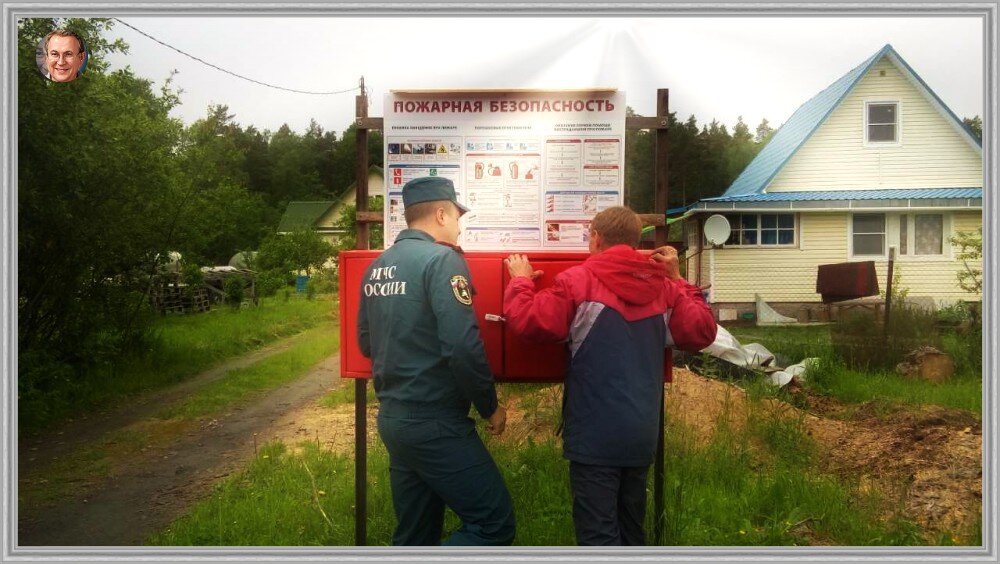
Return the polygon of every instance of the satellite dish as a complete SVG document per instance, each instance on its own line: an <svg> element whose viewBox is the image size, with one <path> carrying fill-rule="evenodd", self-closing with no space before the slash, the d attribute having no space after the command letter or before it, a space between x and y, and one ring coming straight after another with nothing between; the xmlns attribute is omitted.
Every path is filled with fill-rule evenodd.
<svg viewBox="0 0 1000 564"><path fill-rule="evenodd" d="M704 235L706 239L711 245L716 246L723 245L729 239L731 232L731 228L727 219L723 215L715 214L706 219L704 226Z"/></svg>

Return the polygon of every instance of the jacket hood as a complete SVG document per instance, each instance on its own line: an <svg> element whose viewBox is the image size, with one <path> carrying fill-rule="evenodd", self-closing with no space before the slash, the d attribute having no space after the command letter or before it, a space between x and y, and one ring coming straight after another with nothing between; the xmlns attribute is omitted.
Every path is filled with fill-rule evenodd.
<svg viewBox="0 0 1000 564"><path fill-rule="evenodd" d="M638 305L644 305L656 299L664 290L664 280L666 275L661 265L654 263L631 247L623 244L613 246L588 258L582 266L590 271L617 296L625 302Z"/></svg>

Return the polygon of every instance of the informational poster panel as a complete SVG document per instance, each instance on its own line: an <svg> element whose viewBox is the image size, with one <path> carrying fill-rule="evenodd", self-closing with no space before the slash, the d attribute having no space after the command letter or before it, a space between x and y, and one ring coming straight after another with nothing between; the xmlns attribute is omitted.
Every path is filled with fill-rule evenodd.
<svg viewBox="0 0 1000 564"><path fill-rule="evenodd" d="M471 210L463 219L464 228L460 245L470 250L585 250L588 246L589 222L602 209L622 204L624 184L625 93L611 90L589 91L509 91L393 92L386 95L383 122L387 200L385 208L386 246L390 246L399 232L406 227L401 194L403 185L412 178L441 175L454 181L460 202Z"/></svg>

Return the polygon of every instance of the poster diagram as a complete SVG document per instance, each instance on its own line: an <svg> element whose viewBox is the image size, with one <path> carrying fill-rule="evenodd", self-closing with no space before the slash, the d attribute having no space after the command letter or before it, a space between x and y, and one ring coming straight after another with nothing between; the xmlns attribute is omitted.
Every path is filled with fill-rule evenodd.
<svg viewBox="0 0 1000 564"><path fill-rule="evenodd" d="M613 91L516 91L475 91L428 93L391 93L386 96L384 126L387 197L385 246L390 246L405 224L401 195L402 186L411 179L432 174L453 179L460 202L471 210L463 219L464 230L460 243L466 249L480 250L587 249L590 219L601 210L622 203L625 117L624 93Z"/></svg>

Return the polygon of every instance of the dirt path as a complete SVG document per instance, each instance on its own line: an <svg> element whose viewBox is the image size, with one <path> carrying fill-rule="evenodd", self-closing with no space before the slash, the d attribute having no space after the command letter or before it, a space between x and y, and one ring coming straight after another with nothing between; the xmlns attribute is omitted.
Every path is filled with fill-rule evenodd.
<svg viewBox="0 0 1000 564"><path fill-rule="evenodd" d="M306 375L267 394L252 402L201 422L198 429L187 434L166 448L147 451L140 459L129 461L115 468L110 478L88 489L76 498L62 501L55 506L34 511L29 508L19 508L18 546L138 546L145 536L167 525L192 503L206 494L215 482L241 468L254 453L255 445L262 444L275 422L287 414L314 403L317 398L339 385L339 355L333 355L309 371ZM119 412L96 419L83 429L46 450L31 451L34 456L56 456L159 409L167 399L183 397L201 385L221 377L229 370L248 365L287 347L291 339L279 345L250 355L205 373L194 380L148 398Z"/></svg>
<svg viewBox="0 0 1000 564"><path fill-rule="evenodd" d="M115 410L97 412L69 420L55 431L34 434L18 437L19 460L33 458L40 462L54 460L84 445L99 439L110 432L120 429L154 414L167 404L189 395L194 391L225 376L228 372L246 367L286 350L306 334L302 333L221 364L171 387L142 395Z"/></svg>

